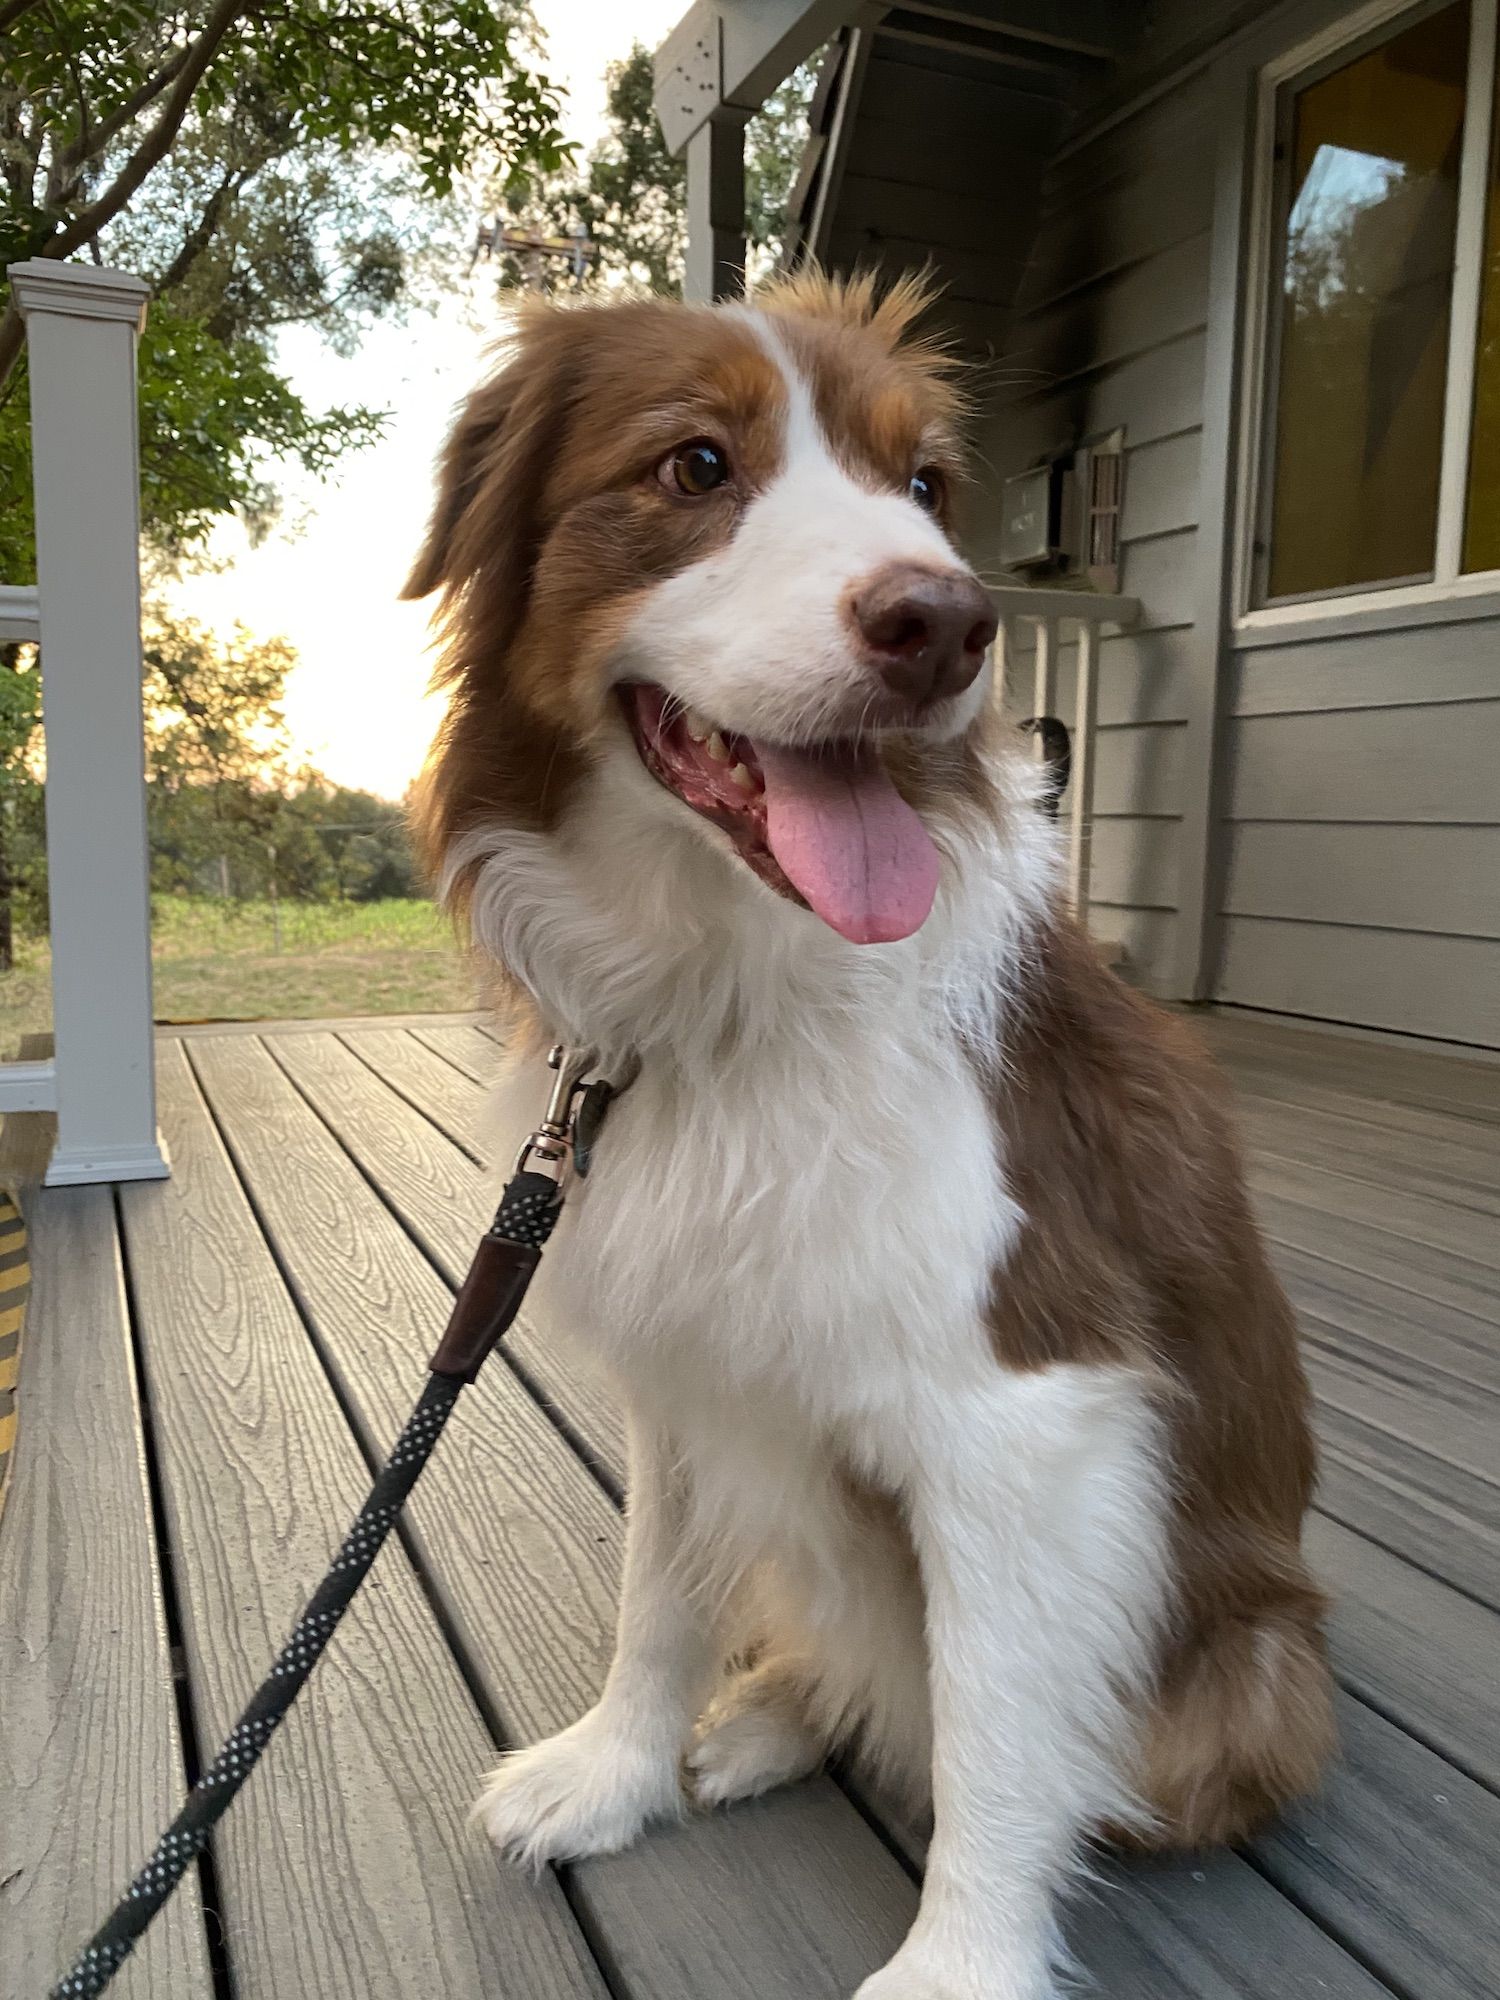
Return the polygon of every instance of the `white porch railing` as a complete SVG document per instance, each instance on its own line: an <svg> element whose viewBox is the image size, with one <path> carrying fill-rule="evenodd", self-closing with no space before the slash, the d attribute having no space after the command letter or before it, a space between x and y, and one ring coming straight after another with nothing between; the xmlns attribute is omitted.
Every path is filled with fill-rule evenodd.
<svg viewBox="0 0 1500 2000"><path fill-rule="evenodd" d="M1032 715L1038 718L1056 714L1059 654L1067 626L1076 632L1076 680L1069 780L1066 795L1070 827L1068 896L1079 921L1086 924L1089 912L1100 634L1106 624L1128 629L1139 618L1139 600L1124 596L1046 588L1002 586L991 591L1001 620L998 653L1001 701L1006 699L1019 664L1021 629L1030 627L1034 635ZM1035 741L1036 755L1043 755L1039 736Z"/></svg>
<svg viewBox="0 0 1500 2000"><path fill-rule="evenodd" d="M146 310L147 287L126 272L33 260L9 267L14 302L27 323L38 578L37 588L0 587L0 638L39 641L46 756L46 800L54 1042L53 1060L0 1065L0 1111L55 1110L58 1138L45 1178L51 1184L162 1178L169 1171L156 1126L148 861L141 692L136 343Z"/></svg>

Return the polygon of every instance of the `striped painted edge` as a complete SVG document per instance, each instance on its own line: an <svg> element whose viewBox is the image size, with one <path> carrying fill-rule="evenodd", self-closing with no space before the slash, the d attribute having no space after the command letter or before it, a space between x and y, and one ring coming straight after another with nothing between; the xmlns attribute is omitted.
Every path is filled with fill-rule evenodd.
<svg viewBox="0 0 1500 2000"><path fill-rule="evenodd" d="M13 1459L18 1420L17 1401L21 1341L25 1309L30 1287L30 1264L24 1220L13 1196L0 1189L0 1514L3 1510Z"/></svg>

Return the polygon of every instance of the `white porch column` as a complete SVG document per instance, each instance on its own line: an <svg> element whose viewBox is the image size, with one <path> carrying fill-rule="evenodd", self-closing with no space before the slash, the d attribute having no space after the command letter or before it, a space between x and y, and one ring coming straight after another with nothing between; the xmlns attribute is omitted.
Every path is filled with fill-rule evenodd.
<svg viewBox="0 0 1500 2000"><path fill-rule="evenodd" d="M737 297L744 292L746 251L745 225L744 128L748 113L730 105L720 105L689 139L686 146L688 227L684 279L684 298L698 302Z"/></svg>
<svg viewBox="0 0 1500 2000"><path fill-rule="evenodd" d="M46 1179L51 1184L161 1178L169 1172L156 1127L139 597L136 342L146 311L147 287L139 278L117 271L35 260L9 267L13 298L27 325L33 446L42 688L47 767L46 802L58 1136Z"/></svg>

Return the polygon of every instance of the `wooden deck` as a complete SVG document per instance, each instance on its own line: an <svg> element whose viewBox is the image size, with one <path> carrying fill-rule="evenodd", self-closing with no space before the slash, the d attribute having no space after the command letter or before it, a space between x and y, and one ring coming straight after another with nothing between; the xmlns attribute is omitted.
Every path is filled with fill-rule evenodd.
<svg viewBox="0 0 1500 2000"><path fill-rule="evenodd" d="M35 1296L24 1351L17 1475L0 1531L0 1995L37 2000L127 1877L273 1654L405 1414L490 1200L473 1133L496 1048L476 1024L449 1020L184 1034L161 1043L162 1120L175 1171L169 1184L29 1194ZM499 2000L839 2000L893 1950L916 1908L916 1844L831 1774L755 1804L656 1833L627 1855L528 1880L505 1870L464 1822L495 1745L525 1742L576 1717L601 1683L621 1557L621 1434L609 1404L525 1326L465 1400L393 1543L257 1777L115 1991L138 2000ZM1481 2000L1496 1993L1500 1929L1500 1068L1219 1017L1207 1029L1240 1084L1257 1200L1303 1322L1325 1452L1310 1550L1334 1594L1344 1756L1324 1795L1246 1853L1109 1871L1071 1924L1078 1953L1109 2000Z"/></svg>

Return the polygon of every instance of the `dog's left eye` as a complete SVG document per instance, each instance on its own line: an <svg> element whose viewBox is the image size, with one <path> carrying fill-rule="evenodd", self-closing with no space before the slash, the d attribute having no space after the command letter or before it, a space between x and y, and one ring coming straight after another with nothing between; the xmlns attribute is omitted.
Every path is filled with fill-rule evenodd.
<svg viewBox="0 0 1500 2000"><path fill-rule="evenodd" d="M690 497L702 497L726 483L730 476L729 460L722 449L710 441L699 439L681 446L659 465L658 476L662 484Z"/></svg>
<svg viewBox="0 0 1500 2000"><path fill-rule="evenodd" d="M922 468L913 475L909 484L909 497L926 512L936 513L941 505L943 494L942 475L934 468Z"/></svg>

